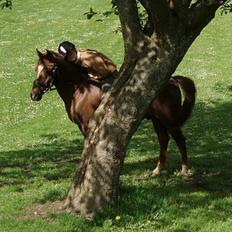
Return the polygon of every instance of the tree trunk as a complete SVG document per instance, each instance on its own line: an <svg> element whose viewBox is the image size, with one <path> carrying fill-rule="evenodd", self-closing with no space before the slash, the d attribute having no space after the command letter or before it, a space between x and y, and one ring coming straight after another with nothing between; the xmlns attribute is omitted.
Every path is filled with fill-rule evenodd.
<svg viewBox="0 0 232 232"><path fill-rule="evenodd" d="M174 54L173 50L170 46L165 52L164 48L160 49L151 49L145 52L145 56L138 59L129 79L127 83L123 85L119 92L114 88L105 101L99 107L95 113L94 119L90 123L90 130L84 144L84 149L82 155L82 161L76 173L73 184L66 201L66 206L70 208L74 211L83 214L87 214L93 212L106 202L110 202L118 197L118 189L119 177L127 147L132 136L137 129L148 108L151 101L158 92L160 88L170 76L173 69L181 61L174 61ZM162 50L161 53L156 51Z"/></svg>
<svg viewBox="0 0 232 232"><path fill-rule="evenodd" d="M175 4L177 1L170 1L172 4L166 6L158 3L164 1L153 1L147 0L141 1L149 16L149 25L154 25L145 34L140 27L136 7L135 1L131 0L118 0L118 7L124 39L125 53L124 63L120 71L120 77L98 108L89 124L89 131L85 141L82 156L82 160L77 169L70 191L66 200L66 207L73 211L78 212L84 215L94 212L105 204L117 199L120 172L122 168L127 147L132 136L137 129L147 110L151 101L157 96L161 88L168 80L184 56L190 46L200 32L214 16L216 8L209 12L203 7L197 18L193 17L195 15L194 8L189 8L188 23L184 22L182 17L186 17L186 12L180 10ZM160 12L154 16L151 11L152 7ZM184 4L190 1L180 1ZM186 10L187 5L182 9ZM165 18L161 15L165 14Z"/></svg>

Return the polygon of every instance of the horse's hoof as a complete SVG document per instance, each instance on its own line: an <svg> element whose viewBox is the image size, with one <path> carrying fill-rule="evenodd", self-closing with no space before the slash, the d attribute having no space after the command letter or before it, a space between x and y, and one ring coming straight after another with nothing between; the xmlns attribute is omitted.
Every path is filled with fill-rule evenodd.
<svg viewBox="0 0 232 232"><path fill-rule="evenodd" d="M193 171L192 173L191 169L182 169L178 174L178 176L187 177L191 177L193 175Z"/></svg>
<svg viewBox="0 0 232 232"><path fill-rule="evenodd" d="M157 168L153 170L151 174L151 177L155 177L160 176L161 172L161 170L160 170Z"/></svg>
<svg viewBox="0 0 232 232"><path fill-rule="evenodd" d="M179 176L186 177L190 176L188 175L188 171L180 171L179 174Z"/></svg>

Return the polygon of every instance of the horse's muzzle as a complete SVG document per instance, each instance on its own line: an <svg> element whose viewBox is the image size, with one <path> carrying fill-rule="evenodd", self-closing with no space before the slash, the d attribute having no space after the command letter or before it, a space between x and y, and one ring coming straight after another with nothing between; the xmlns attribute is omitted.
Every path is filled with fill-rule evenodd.
<svg viewBox="0 0 232 232"><path fill-rule="evenodd" d="M31 93L30 96L33 101L40 101L42 99L42 95L38 95L38 94Z"/></svg>

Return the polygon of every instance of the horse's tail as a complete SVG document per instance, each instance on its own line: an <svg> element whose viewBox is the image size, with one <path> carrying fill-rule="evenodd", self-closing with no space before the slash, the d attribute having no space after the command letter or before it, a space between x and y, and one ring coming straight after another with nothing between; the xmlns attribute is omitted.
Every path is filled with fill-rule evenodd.
<svg viewBox="0 0 232 232"><path fill-rule="evenodd" d="M190 79L186 77L182 76L174 76L173 78L177 81L184 96L184 99L182 105L180 116L180 120L179 122L181 127L183 125L190 116L192 112L193 108L195 104L196 94L196 88L194 82Z"/></svg>

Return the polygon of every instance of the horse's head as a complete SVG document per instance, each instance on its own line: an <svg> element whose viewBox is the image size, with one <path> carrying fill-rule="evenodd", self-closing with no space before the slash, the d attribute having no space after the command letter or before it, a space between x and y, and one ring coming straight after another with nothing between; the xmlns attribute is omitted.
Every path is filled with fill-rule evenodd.
<svg viewBox="0 0 232 232"><path fill-rule="evenodd" d="M57 66L57 62L63 58L58 54L54 52L50 51L45 52L47 53L42 53L38 50L36 50L38 55L39 59L36 65L35 72L36 76L36 80L34 80L31 92L31 98L33 101L37 101L41 100L44 93L48 91L52 87L56 73Z"/></svg>

